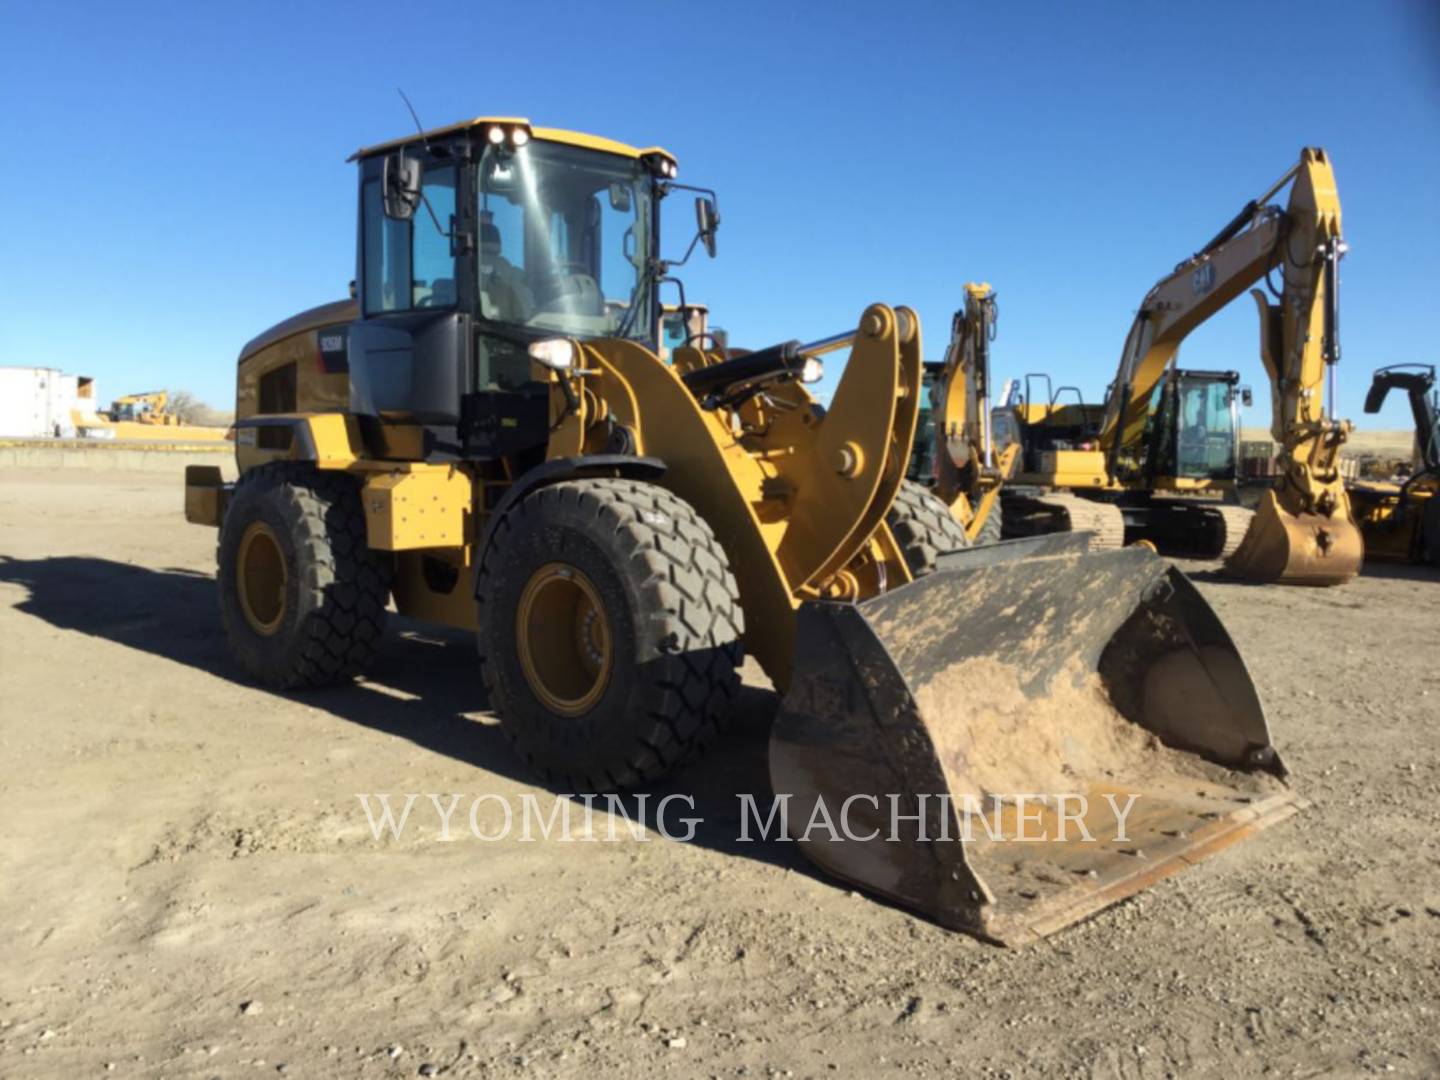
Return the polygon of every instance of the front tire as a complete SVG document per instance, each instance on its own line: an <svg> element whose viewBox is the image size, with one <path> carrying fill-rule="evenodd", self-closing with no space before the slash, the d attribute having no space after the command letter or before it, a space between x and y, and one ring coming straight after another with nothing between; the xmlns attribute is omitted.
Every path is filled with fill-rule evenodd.
<svg viewBox="0 0 1440 1080"><path fill-rule="evenodd" d="M1003 537L1003 507L1001 499L997 497L992 501L990 510L979 530L974 540L974 546L983 546L1000 542Z"/></svg>
<svg viewBox="0 0 1440 1080"><path fill-rule="evenodd" d="M917 579L935 571L940 554L969 547L970 543L963 527L944 502L921 484L907 480L903 483L885 520L900 548L913 578Z"/></svg>
<svg viewBox="0 0 1440 1080"><path fill-rule="evenodd" d="M341 683L362 674L374 660L381 644L391 579L390 558L367 547L365 520L356 484L350 476L323 473L302 465L277 463L256 467L241 478L221 526L218 553L218 585L221 619L232 653L247 672L265 685L284 690Z"/></svg>
<svg viewBox="0 0 1440 1080"><path fill-rule="evenodd" d="M654 781L710 746L731 711L738 691L743 619L737 587L726 556L708 525L686 501L652 484L624 479L598 478L560 482L527 496L497 523L481 564L478 590L480 671L493 708L520 756L541 775L578 793L622 790Z"/></svg>

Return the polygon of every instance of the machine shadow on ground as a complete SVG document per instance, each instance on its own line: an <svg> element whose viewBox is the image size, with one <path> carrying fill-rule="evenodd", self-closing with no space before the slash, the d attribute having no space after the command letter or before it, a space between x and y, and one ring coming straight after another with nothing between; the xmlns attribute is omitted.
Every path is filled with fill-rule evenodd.
<svg viewBox="0 0 1440 1080"><path fill-rule="evenodd" d="M187 665L249 689L261 689L227 655L220 626L213 577L185 569L155 569L94 557L72 556L27 560L0 555L0 583L17 585L29 591L14 607L59 629L79 632ZM502 731L491 716L478 673L473 643L467 634L391 616L382 656L366 680L352 685L276 696L327 712L350 723L406 739L431 752L558 794L581 794L544 781L521 765ZM695 807L684 815L703 819L690 843L785 868L825 881L790 843L740 842L741 794L751 794L763 813L769 806L767 754L768 727L779 700L773 690L745 685L731 727L705 758L646 791L648 800L627 796L624 805L631 818L657 830L655 808L668 793L689 795Z"/></svg>

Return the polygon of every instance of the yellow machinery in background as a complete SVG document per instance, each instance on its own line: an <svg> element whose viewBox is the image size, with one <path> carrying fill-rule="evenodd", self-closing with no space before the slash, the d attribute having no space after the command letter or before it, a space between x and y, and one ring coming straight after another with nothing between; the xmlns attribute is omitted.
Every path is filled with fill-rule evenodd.
<svg viewBox="0 0 1440 1080"><path fill-rule="evenodd" d="M129 422L147 425L164 426L177 426L180 422L179 417L168 411L169 393L163 390L122 396L114 400L108 414L109 419L116 422Z"/></svg>
<svg viewBox="0 0 1440 1080"><path fill-rule="evenodd" d="M1009 409L1021 449L1021 466L1003 494L1007 535L1028 535L1066 529L1093 530L1107 547L1142 538L1175 553L1225 558L1227 571L1253 580L1308 584L1344 583L1358 572L1363 550L1339 470L1339 454L1351 424L1334 419L1325 402L1327 375L1333 404L1333 368L1338 359L1338 265L1343 252L1340 205L1330 160L1323 150L1306 148L1297 164L1247 206L1209 243L1151 288L1135 317L1104 406L1059 402L1064 387L1037 401L1030 392ZM1273 436L1279 445L1280 474L1254 515L1234 504L1238 434L1236 373L1182 370L1174 364L1181 344L1192 331L1261 279L1270 287L1275 300L1252 288L1261 318L1261 357L1271 384ZM1285 209L1270 202L1288 183L1291 192Z"/></svg>
<svg viewBox="0 0 1440 1080"><path fill-rule="evenodd" d="M1355 481L1348 485L1348 493L1364 538L1366 557L1379 560L1425 562L1440 566L1440 466L1440 406L1435 389L1435 369L1432 365L1398 364L1376 370L1364 406L1366 414L1378 414L1391 390L1403 391L1408 398L1415 426L1415 449L1410 475L1399 482Z"/></svg>
<svg viewBox="0 0 1440 1080"><path fill-rule="evenodd" d="M227 486L213 467L187 470L186 517L219 528L217 591L229 649L250 676L281 690L319 686L360 676L380 650L387 610L474 631L487 698L521 759L563 792L609 791L652 782L714 742L736 701L742 655L748 649L784 696L770 735L770 778L788 832L822 868L953 926L997 941L1025 942L1063 927L1293 813L1297 807L1245 665L1218 619L1185 578L1144 548L1089 554L1086 537L1048 537L965 550L946 506L903 478L918 421L922 376L920 322L908 308L871 304L854 325L826 338L722 355L698 339L660 358L658 286L675 264L659 257L660 204L682 189L669 153L503 118L481 118L360 151L356 299L307 311L263 333L241 351L237 391L237 484ZM829 353L851 351L827 409L805 390ZM1001 836L960 844L966 807L983 802ZM698 190L695 240L714 255L714 193ZM1138 796L1125 841L1115 834L1104 795ZM1076 804L1018 806L1004 793L1077 792ZM1028 824L1053 830L1045 845L1014 837Z"/></svg>
<svg viewBox="0 0 1440 1080"><path fill-rule="evenodd" d="M108 411L79 407L72 410L71 417L76 431L84 438L104 438L133 443L145 442L171 444L222 441L229 435L227 426L209 426L186 423L169 409L170 397L168 392L162 390L121 396L113 401Z"/></svg>
<svg viewBox="0 0 1440 1080"><path fill-rule="evenodd" d="M728 337L726 331L718 327L712 329L709 324L708 306L700 303L684 303L677 305L668 305L663 306L659 336L659 354L662 360L673 361L674 351L688 345L723 354L727 353Z"/></svg>
<svg viewBox="0 0 1440 1080"><path fill-rule="evenodd" d="M965 305L952 317L951 338L942 362L926 363L925 380L926 395L908 475L912 480L927 485L961 523L970 543L988 543L1000 540L1002 521L998 498L1004 478L1011 473L1020 447L1014 443L997 447L991 428L990 349L998 326L998 303L993 289L986 283L965 283Z"/></svg>

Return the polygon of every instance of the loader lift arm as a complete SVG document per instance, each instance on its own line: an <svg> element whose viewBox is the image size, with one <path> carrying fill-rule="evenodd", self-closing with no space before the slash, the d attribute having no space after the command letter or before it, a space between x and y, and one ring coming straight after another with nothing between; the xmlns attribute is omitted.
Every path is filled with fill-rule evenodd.
<svg viewBox="0 0 1440 1080"><path fill-rule="evenodd" d="M1435 369L1432 365L1416 364L1396 364L1376 370L1364 404L1364 411L1368 414L1378 413L1390 391L1394 389L1403 390L1407 395L1415 424L1417 447L1422 467L1427 472L1440 472L1440 412L1432 392L1435 385Z"/></svg>
<svg viewBox="0 0 1440 1080"><path fill-rule="evenodd" d="M1098 439L1112 477L1121 466L1121 458L1142 439L1151 395L1188 334L1253 285L1279 269L1282 283L1275 304L1260 289L1251 289L1261 319L1261 355L1271 386L1273 436L1280 448L1280 475L1275 489L1267 493L1244 541L1226 565L1231 572L1257 580L1326 584L1342 583L1358 572L1362 550L1338 468L1339 453L1352 425L1333 419L1333 373L1339 359L1338 264L1344 252L1340 205L1330 159L1321 148L1305 148L1298 163L1245 208L1203 248L1150 289L1128 334ZM1291 190L1284 210L1271 200L1288 184Z"/></svg>
<svg viewBox="0 0 1440 1080"><path fill-rule="evenodd" d="M1415 424L1415 468L1401 484L1353 480L1346 488L1353 512L1364 537L1367 555L1377 560L1440 563L1440 403L1435 392L1435 367L1427 364L1396 364L1376 370L1364 404L1365 413L1378 414L1391 390L1402 390L1407 396Z"/></svg>

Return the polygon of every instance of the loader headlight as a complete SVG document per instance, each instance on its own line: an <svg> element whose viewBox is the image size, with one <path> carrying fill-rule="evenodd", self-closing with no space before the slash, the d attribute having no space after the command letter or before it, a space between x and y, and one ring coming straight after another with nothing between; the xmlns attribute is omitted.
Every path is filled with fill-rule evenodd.
<svg viewBox="0 0 1440 1080"><path fill-rule="evenodd" d="M504 142L505 136L504 130L497 126L491 126L487 132L487 139L493 145L499 145Z"/></svg>
<svg viewBox="0 0 1440 1080"><path fill-rule="evenodd" d="M529 345L528 352L533 359L550 369L561 372L570 370L575 364L577 350L572 340L564 338L556 338L538 341Z"/></svg>
<svg viewBox="0 0 1440 1080"><path fill-rule="evenodd" d="M816 357L807 357L801 369L800 382L807 384L812 384L817 382L823 377L824 369L823 361Z"/></svg>
<svg viewBox="0 0 1440 1080"><path fill-rule="evenodd" d="M527 144L530 139L530 133L522 128L517 128L513 130L511 137L513 145L517 148L522 147Z"/></svg>

